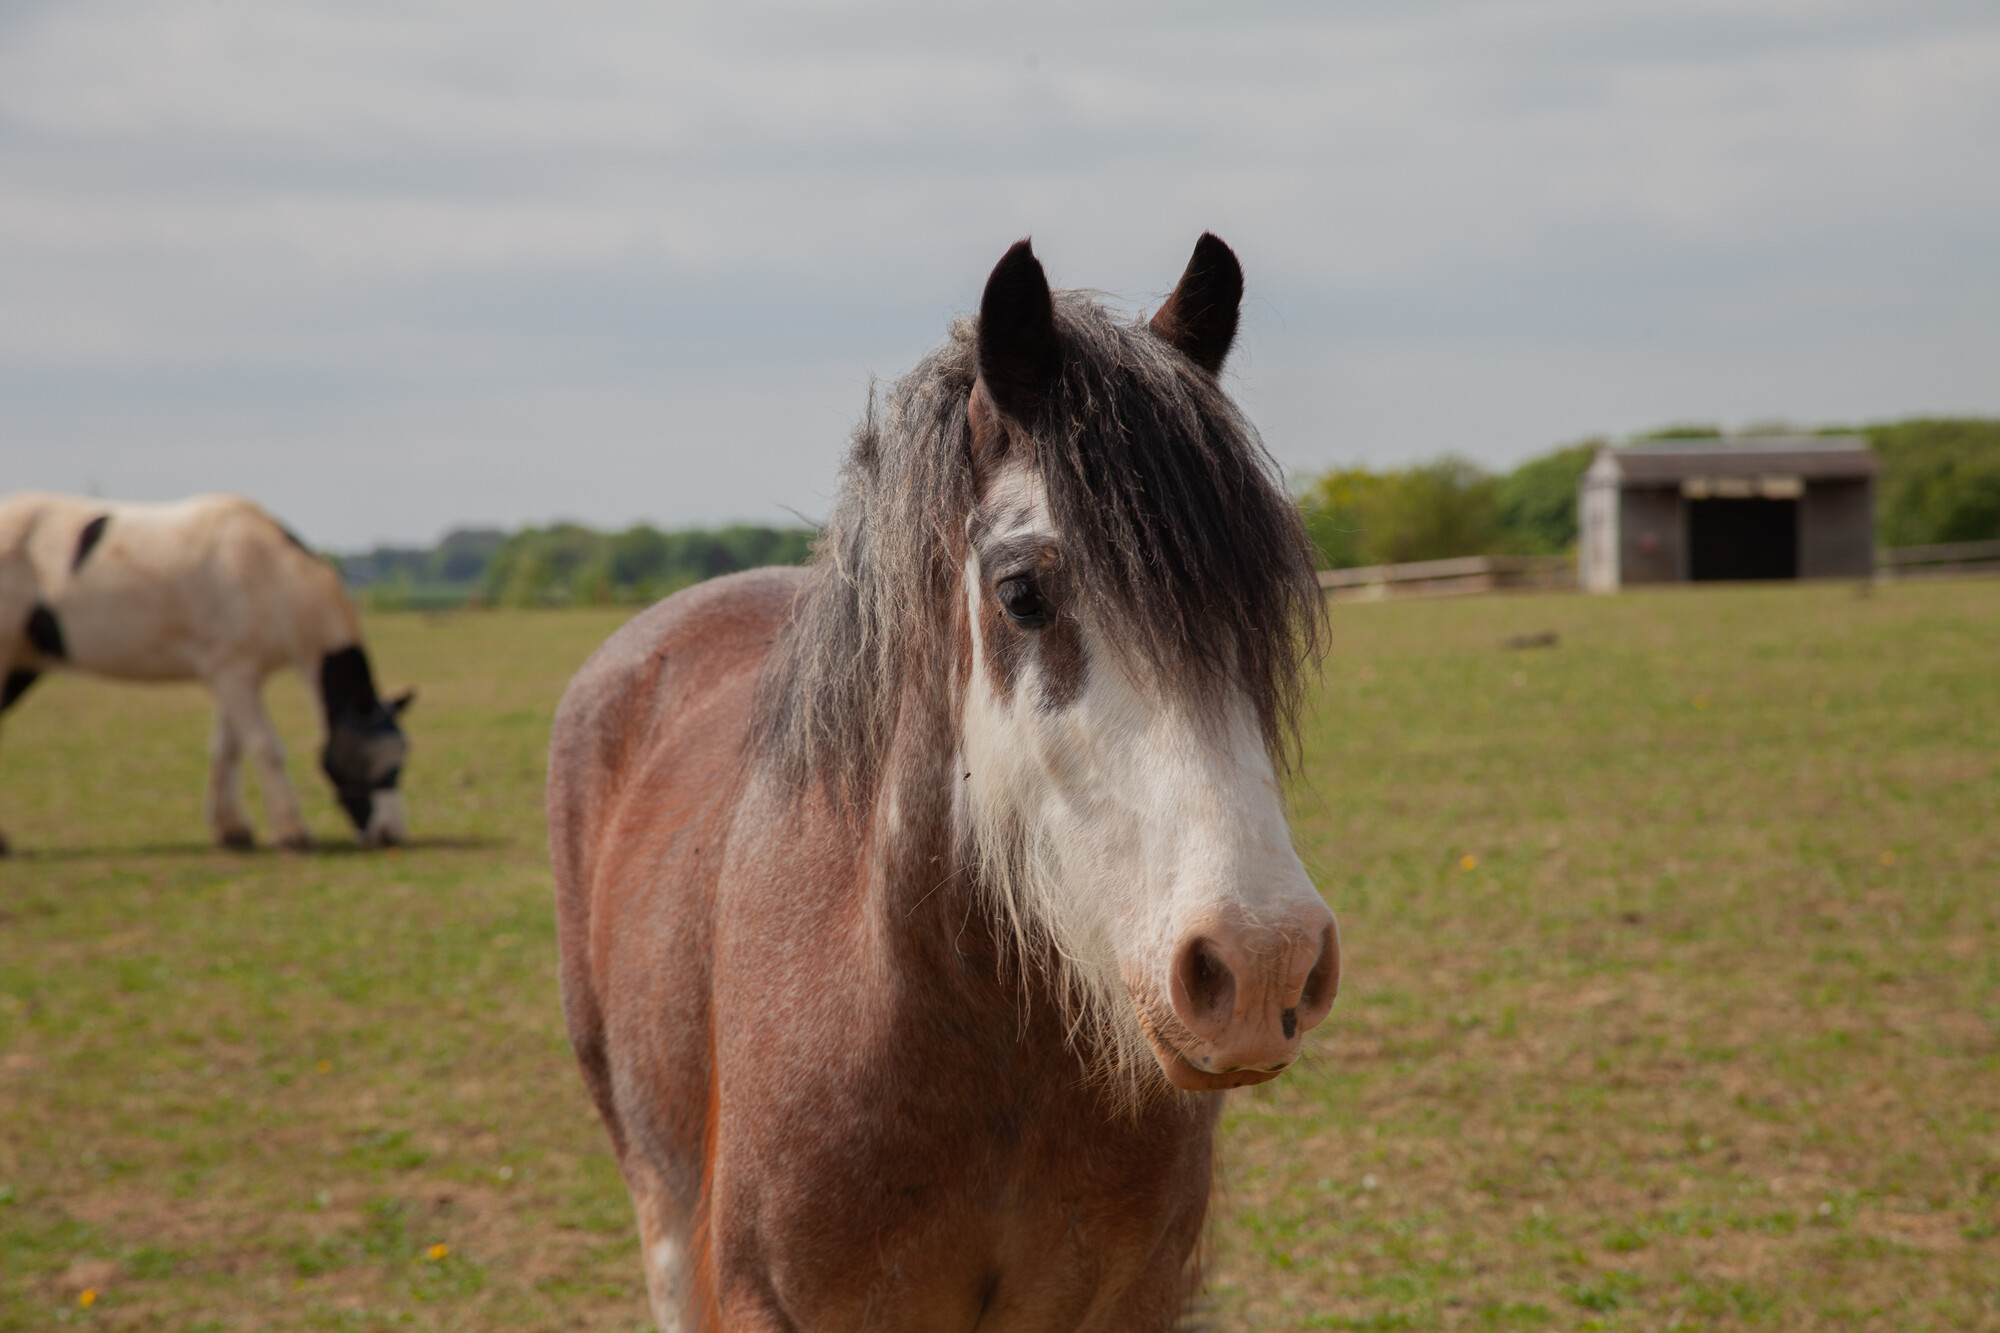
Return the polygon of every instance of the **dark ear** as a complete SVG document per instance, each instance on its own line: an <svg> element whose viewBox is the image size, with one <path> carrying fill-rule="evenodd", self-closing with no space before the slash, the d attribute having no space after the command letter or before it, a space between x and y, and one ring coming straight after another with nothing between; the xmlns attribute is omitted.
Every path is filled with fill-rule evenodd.
<svg viewBox="0 0 2000 1333"><path fill-rule="evenodd" d="M1053 303L1046 277L1026 238L1007 251L990 275L982 298L979 321L978 359L980 376L994 405L1011 418L1024 423L1032 420L1045 400L1061 365L1053 317Z"/></svg>
<svg viewBox="0 0 2000 1333"><path fill-rule="evenodd" d="M1231 249L1213 234L1204 232L1174 292L1150 321L1151 330L1212 374L1219 371L1231 347L1237 329L1243 288L1242 269Z"/></svg>
<svg viewBox="0 0 2000 1333"><path fill-rule="evenodd" d="M391 718L397 718L412 703L416 695L416 690L412 687L384 702L384 709Z"/></svg>

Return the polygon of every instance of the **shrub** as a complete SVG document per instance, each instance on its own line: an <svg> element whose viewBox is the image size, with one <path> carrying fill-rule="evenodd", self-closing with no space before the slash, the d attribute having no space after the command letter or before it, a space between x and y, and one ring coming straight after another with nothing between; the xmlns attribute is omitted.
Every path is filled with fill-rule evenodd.
<svg viewBox="0 0 2000 1333"><path fill-rule="evenodd" d="M507 537L484 567L481 599L509 606L583 605L646 602L707 578L765 565L802 563L810 552L813 533L808 529L777 529L739 524L716 530L663 531L641 524L614 534L601 533L571 522L523 530Z"/></svg>
<svg viewBox="0 0 2000 1333"><path fill-rule="evenodd" d="M1919 418L1865 427L1863 431L1884 464L1878 483L1877 533L1880 545L1891 547L2000 538L2000 420Z"/></svg>
<svg viewBox="0 0 2000 1333"><path fill-rule="evenodd" d="M1381 483L1381 476L1362 467L1332 470L1313 481L1299 499L1306 530L1318 548L1326 568L1347 568L1366 564L1360 545L1365 501Z"/></svg>
<svg viewBox="0 0 2000 1333"><path fill-rule="evenodd" d="M1483 554L1494 550L1500 530L1497 481L1472 462L1452 455L1438 460L1385 474L1380 485L1367 492L1362 511L1361 548L1369 563L1397 563Z"/></svg>
<svg viewBox="0 0 2000 1333"><path fill-rule="evenodd" d="M1710 423L1673 423L1654 430L1630 436L1632 442L1686 439L1720 439L1724 433L1718 425Z"/></svg>
<svg viewBox="0 0 2000 1333"><path fill-rule="evenodd" d="M1525 462L1498 481L1498 517L1505 549L1517 554L1561 554L1576 544L1578 527L1577 508L1579 484L1602 442L1593 440L1564 447Z"/></svg>
<svg viewBox="0 0 2000 1333"><path fill-rule="evenodd" d="M1330 568L1446 558L1485 553L1494 548L1499 532L1497 483L1491 475L1466 459L1449 456L1432 462L1380 473L1357 467L1333 471L1312 482L1300 500L1306 525Z"/></svg>

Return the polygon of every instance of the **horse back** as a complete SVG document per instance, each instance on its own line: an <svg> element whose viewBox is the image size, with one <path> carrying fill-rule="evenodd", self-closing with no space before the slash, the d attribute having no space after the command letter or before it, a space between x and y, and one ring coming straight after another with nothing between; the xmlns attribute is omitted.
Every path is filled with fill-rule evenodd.
<svg viewBox="0 0 2000 1333"><path fill-rule="evenodd" d="M68 665L110 676L133 679L181 679L238 669L263 674L282 665L296 665L313 679L322 652L358 642L359 625L335 570L253 502L232 495L203 495L165 504L129 503L28 492L0 500L0 639L31 611L56 628L45 637L60 638L61 652L43 651L44 665Z"/></svg>
<svg viewBox="0 0 2000 1333"><path fill-rule="evenodd" d="M642 1155L657 1162L697 1150L707 1077L707 986L714 878L761 668L791 609L803 570L774 567L713 579L660 602L618 631L583 665L564 695L553 726L547 796L565 1021L583 1072L623 1162L631 1138L674 1140L643 1144Z"/></svg>

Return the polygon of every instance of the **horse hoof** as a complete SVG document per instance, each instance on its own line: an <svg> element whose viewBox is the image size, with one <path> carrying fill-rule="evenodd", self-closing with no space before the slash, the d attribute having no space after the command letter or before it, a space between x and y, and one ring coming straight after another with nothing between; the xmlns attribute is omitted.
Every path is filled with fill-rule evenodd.
<svg viewBox="0 0 2000 1333"><path fill-rule="evenodd" d="M311 850L313 846L313 840L310 835L302 833L284 838L279 843L281 849L290 852L306 852Z"/></svg>
<svg viewBox="0 0 2000 1333"><path fill-rule="evenodd" d="M254 849L254 839L252 833L246 829L228 829L218 833L217 838L219 845L229 850L244 851Z"/></svg>

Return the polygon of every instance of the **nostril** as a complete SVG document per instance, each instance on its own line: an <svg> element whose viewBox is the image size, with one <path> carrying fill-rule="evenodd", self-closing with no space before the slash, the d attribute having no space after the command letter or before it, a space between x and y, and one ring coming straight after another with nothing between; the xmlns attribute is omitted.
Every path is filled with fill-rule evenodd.
<svg viewBox="0 0 2000 1333"><path fill-rule="evenodd" d="M1322 933L1322 946L1317 959L1307 978L1300 997L1300 1007L1321 1015L1330 1007L1337 993L1340 975L1340 951L1335 928L1330 925ZM1285 1018L1286 1035L1290 1037L1297 1010L1286 1011Z"/></svg>
<svg viewBox="0 0 2000 1333"><path fill-rule="evenodd" d="M1190 954L1189 993L1195 1007L1206 1015L1227 1017L1234 979L1231 969L1205 942L1199 942Z"/></svg>
<svg viewBox="0 0 2000 1333"><path fill-rule="evenodd" d="M1175 1008L1184 1023L1197 1032L1210 1031L1227 1026L1234 1015L1236 981L1234 973L1208 939L1195 939L1183 947L1173 974Z"/></svg>
<svg viewBox="0 0 2000 1333"><path fill-rule="evenodd" d="M1285 1038L1290 1039L1296 1035L1298 1023L1298 1012L1296 1007L1286 1009L1282 1012L1281 1019L1282 1032Z"/></svg>

